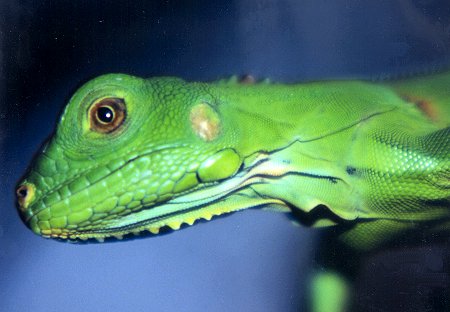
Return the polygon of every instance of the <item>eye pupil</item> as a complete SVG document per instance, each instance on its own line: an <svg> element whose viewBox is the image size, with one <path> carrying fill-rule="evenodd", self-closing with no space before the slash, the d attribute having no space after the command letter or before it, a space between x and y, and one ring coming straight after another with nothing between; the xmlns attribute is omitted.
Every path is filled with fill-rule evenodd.
<svg viewBox="0 0 450 312"><path fill-rule="evenodd" d="M111 108L104 106L103 107L99 107L97 111L97 117L100 121L104 123L108 123L112 122L114 118L114 114Z"/></svg>
<svg viewBox="0 0 450 312"><path fill-rule="evenodd" d="M124 121L126 117L126 107L124 99L120 98L111 97L107 97L99 100L93 103L89 109L88 114L90 129L96 132L105 133L110 133L120 128Z"/></svg>

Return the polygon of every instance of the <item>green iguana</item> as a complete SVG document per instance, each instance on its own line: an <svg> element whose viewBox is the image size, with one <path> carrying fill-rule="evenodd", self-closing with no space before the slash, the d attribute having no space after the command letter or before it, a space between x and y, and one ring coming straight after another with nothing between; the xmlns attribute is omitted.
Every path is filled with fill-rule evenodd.
<svg viewBox="0 0 450 312"><path fill-rule="evenodd" d="M358 251L370 250L410 231L449 231L450 224L450 72L425 77L378 83L359 81L329 81L287 85L265 82L255 83L233 79L207 83L190 83L177 78L159 78L143 79L122 74L108 74L89 81L73 95L65 109L54 135L45 145L17 189L19 211L26 224L37 234L46 237L74 240L116 238L147 231L156 234L163 228L179 229L183 224L192 225L195 221L247 208L259 207L293 213L305 224L318 227L326 226L343 229L336 237L342 244ZM322 273L315 279L313 307L316 311L343 310L345 306L346 286L342 279Z"/></svg>

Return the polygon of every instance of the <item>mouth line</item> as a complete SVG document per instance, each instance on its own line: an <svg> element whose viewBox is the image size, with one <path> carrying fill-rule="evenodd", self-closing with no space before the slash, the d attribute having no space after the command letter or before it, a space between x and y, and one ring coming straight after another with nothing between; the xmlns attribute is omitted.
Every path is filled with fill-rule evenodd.
<svg viewBox="0 0 450 312"><path fill-rule="evenodd" d="M186 209L169 213L165 215L160 216L145 220L139 221L130 225L106 228L104 229L82 231L84 230L77 231L77 233L71 234L73 238L78 238L83 235L92 235L93 237L98 234L99 235L106 235L106 237L114 236L114 233L125 233L122 235L126 235L132 233L134 229L141 228L153 223L172 217L197 210L211 203L211 202L200 205L196 205ZM167 204L167 202L143 208L143 210L148 209L152 209L158 207L162 207Z"/></svg>
<svg viewBox="0 0 450 312"><path fill-rule="evenodd" d="M71 197L83 191L88 188L93 186L125 167L125 166L142 157L148 156L154 154L154 153L163 151L188 146L185 144L180 144L178 145L164 146L145 153L140 154L125 161L122 165L115 169L109 172L108 174L91 184L86 188L81 189L75 192L70 194ZM63 187L66 186L90 170L94 170L98 167L90 167L82 172L82 173L62 184L52 192L57 192L59 190ZM26 223L29 223L30 220L42 211L49 207L45 207L38 210L28 216L25 220ZM40 198L35 200L36 203L40 199L42 199L49 194L53 193L51 192L47 192L41 195ZM62 201L66 199L66 198L59 200Z"/></svg>

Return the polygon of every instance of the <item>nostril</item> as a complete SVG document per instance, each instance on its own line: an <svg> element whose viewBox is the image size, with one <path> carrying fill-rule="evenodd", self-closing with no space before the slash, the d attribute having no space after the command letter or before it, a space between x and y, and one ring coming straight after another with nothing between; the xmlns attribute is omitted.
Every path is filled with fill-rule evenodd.
<svg viewBox="0 0 450 312"><path fill-rule="evenodd" d="M19 201L21 200L25 200L28 194L28 186L24 185L22 185L16 190L16 194Z"/></svg>
<svg viewBox="0 0 450 312"><path fill-rule="evenodd" d="M33 184L29 183L26 183L19 186L16 191L16 195L18 203L21 209L23 209L27 208L29 204L33 201L34 197L35 189Z"/></svg>

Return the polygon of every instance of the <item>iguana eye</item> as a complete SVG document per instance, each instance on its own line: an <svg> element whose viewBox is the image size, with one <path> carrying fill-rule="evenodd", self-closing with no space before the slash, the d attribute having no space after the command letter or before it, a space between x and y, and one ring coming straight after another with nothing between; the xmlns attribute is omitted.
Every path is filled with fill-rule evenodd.
<svg viewBox="0 0 450 312"><path fill-rule="evenodd" d="M126 113L125 103L123 99L119 98L104 98L92 104L89 110L89 117L90 129L98 132L105 133L109 133L119 128L123 123L125 119Z"/></svg>

